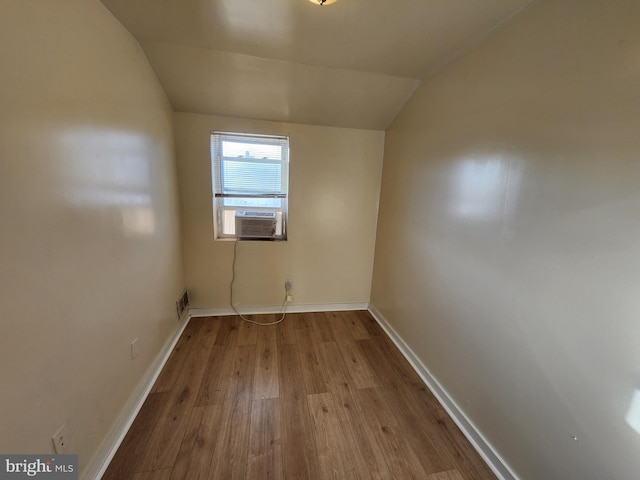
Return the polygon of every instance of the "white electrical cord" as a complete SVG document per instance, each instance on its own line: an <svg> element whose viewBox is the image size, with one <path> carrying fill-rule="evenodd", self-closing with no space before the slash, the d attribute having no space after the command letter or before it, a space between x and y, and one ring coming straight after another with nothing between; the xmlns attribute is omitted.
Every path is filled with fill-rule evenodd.
<svg viewBox="0 0 640 480"><path fill-rule="evenodd" d="M233 288L235 280L235 270L237 254L237 250L238 240L234 241L234 248L232 268L232 279L230 285L230 303L231 307L236 314L243 320L250 323L258 325L265 326L273 325L281 323L285 319L286 313L286 306L288 291L285 292L284 300L282 306L282 314L281 318L276 321L267 323L263 323L252 320L245 317L239 312L234 304L233 299Z"/></svg>

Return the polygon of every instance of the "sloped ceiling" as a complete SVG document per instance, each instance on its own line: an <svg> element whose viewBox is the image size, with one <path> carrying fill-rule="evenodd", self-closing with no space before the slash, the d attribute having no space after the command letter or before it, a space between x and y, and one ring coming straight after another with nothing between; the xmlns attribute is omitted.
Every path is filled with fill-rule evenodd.
<svg viewBox="0 0 640 480"><path fill-rule="evenodd" d="M104 4L139 41L176 111L203 113L300 123L381 130L386 128L422 80L431 72L477 42L533 0L339 0L331 5L319 6L307 0L101 0Z"/></svg>

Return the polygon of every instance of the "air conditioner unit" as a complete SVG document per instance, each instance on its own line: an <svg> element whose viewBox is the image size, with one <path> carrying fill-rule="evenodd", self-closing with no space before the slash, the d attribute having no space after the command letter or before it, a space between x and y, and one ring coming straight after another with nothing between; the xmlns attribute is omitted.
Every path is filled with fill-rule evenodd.
<svg viewBox="0 0 640 480"><path fill-rule="evenodd" d="M276 214L273 212L261 212L237 211L235 215L235 225L236 237L239 239L274 239L276 232Z"/></svg>

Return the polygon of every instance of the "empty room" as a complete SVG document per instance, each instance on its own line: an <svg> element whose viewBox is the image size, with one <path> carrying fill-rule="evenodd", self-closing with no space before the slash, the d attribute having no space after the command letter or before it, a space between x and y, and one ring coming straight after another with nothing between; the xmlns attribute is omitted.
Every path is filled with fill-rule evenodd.
<svg viewBox="0 0 640 480"><path fill-rule="evenodd" d="M640 139L640 1L631 0L1 0L0 5L0 296L2 331L0 338L0 479L165 480L231 479L636 480L640 473Z"/></svg>

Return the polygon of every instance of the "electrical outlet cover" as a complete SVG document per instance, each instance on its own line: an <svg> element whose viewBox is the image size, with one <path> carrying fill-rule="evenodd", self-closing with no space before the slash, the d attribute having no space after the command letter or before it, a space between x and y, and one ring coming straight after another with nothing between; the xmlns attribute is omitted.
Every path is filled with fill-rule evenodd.
<svg viewBox="0 0 640 480"><path fill-rule="evenodd" d="M52 440L56 455L57 454L62 454L66 451L68 443L69 435L68 426L65 422L65 424L61 426L59 430L56 432L52 438Z"/></svg>

